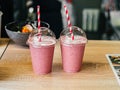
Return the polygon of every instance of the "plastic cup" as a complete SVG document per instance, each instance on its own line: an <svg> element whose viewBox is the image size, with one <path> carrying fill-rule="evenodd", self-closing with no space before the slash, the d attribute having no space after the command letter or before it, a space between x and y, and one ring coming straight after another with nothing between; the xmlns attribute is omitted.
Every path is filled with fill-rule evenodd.
<svg viewBox="0 0 120 90"><path fill-rule="evenodd" d="M74 40L72 40L71 35L69 31L69 28L66 28L61 32L60 37L60 42L61 50L62 60L63 70L66 72L70 72L74 73L72 72L77 72L81 70L82 63L84 54L85 46L87 42L87 40L85 32L83 30L76 26L72 26L72 28L74 36Z"/></svg>
<svg viewBox="0 0 120 90"><path fill-rule="evenodd" d="M43 74L47 74L51 72L52 70L52 64L54 52L54 49L56 41L55 35L50 29L45 27L41 27L41 35L38 34L38 30L34 30L30 35L28 41L31 54L32 62L33 69L35 73L35 74L39 75ZM41 41L39 41L39 36L41 39Z"/></svg>

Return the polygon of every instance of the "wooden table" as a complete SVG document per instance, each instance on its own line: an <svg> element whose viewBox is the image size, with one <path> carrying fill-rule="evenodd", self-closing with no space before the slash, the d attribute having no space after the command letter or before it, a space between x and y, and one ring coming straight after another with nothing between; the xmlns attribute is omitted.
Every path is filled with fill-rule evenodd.
<svg viewBox="0 0 120 90"><path fill-rule="evenodd" d="M4 52L8 45L9 41L9 39L5 38L0 38L0 60L1 58L4 53Z"/></svg>
<svg viewBox="0 0 120 90"><path fill-rule="evenodd" d="M67 73L62 70L62 66L61 59L59 42L57 42L55 50L54 58L53 63L53 67L52 72L46 75L35 75L33 72L31 63L31 59L29 49L28 47L19 46L13 43L9 43L9 44L3 56L0 61L0 90L120 90L120 86L119 86L117 81L111 68L105 56L105 54L109 53L113 54L120 53L120 41L105 41L89 40L87 45L86 46L84 58L83 62L83 66L81 71L77 73Z"/></svg>

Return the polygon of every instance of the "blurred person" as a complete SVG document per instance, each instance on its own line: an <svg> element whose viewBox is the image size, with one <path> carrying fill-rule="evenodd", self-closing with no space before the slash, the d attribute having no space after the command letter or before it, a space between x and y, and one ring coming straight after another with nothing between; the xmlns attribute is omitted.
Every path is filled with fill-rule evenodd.
<svg viewBox="0 0 120 90"><path fill-rule="evenodd" d="M109 24L111 19L110 18L110 11L116 10L117 9L116 4L116 0L102 0L101 8L102 10L102 16L104 19L103 20L103 24L105 28L105 30L102 37L104 39L110 40L110 37L113 33L113 31L110 25L111 24ZM102 19L101 18L101 20L102 20Z"/></svg>
<svg viewBox="0 0 120 90"><path fill-rule="evenodd" d="M66 5L68 10L69 10L69 14L72 25L75 25L76 23L75 17L75 13L74 10L75 12L74 7L72 3L72 0L59 0L62 4L61 13L62 15L63 27L67 27L68 22L67 24L67 22L66 15L64 7L64 3Z"/></svg>
<svg viewBox="0 0 120 90"><path fill-rule="evenodd" d="M3 13L2 17L2 21L1 24L2 22L1 31L1 37L8 37L4 27L5 27L6 24L14 20L13 17L13 0L0 0L0 11L4 12Z"/></svg>
<svg viewBox="0 0 120 90"><path fill-rule="evenodd" d="M106 11L111 10L115 10L116 8L116 0L102 0L101 8L105 10Z"/></svg>
<svg viewBox="0 0 120 90"><path fill-rule="evenodd" d="M50 29L55 33L57 40L59 38L62 28L63 30L63 25L61 11L61 2L60 2L57 0L33 0L33 3L34 11L37 11L37 5L40 5L40 9L41 15L40 14L41 21L44 21L50 24Z"/></svg>
<svg viewBox="0 0 120 90"><path fill-rule="evenodd" d="M14 20L17 21L22 21L26 20L27 16L27 12L28 14L27 9L27 8L26 4L27 0L13 0L14 2Z"/></svg>

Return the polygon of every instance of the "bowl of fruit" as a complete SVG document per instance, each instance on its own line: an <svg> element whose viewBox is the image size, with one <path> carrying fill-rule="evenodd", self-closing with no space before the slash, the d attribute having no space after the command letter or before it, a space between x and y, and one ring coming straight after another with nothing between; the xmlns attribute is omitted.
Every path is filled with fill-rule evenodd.
<svg viewBox="0 0 120 90"><path fill-rule="evenodd" d="M26 43L30 33L34 30L36 30L38 24L37 21L21 21L17 22L19 21L13 21L15 22L11 22L7 24L6 23L5 29L8 36L12 41L19 45L27 46L27 44ZM41 27L45 27L50 28L50 26L47 22L41 21L40 24Z"/></svg>
<svg viewBox="0 0 120 90"><path fill-rule="evenodd" d="M27 46L26 42L28 38L30 33L33 29L34 28L33 25L34 23L33 22L25 21L21 22L23 21L19 22L13 21L15 22L11 22L7 24L6 23L5 29L8 36L12 41L19 45Z"/></svg>

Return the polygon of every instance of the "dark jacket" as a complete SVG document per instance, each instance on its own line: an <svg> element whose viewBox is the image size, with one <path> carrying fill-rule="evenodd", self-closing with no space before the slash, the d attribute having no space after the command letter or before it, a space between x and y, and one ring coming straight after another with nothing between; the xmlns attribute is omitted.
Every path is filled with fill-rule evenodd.
<svg viewBox="0 0 120 90"><path fill-rule="evenodd" d="M0 11L2 11L3 12L2 19L1 34L2 32L1 36L4 37L8 37L4 29L5 25L10 22L13 21L13 0L0 0Z"/></svg>
<svg viewBox="0 0 120 90"><path fill-rule="evenodd" d="M53 30L53 31L58 39L60 34L60 33L63 27L62 23L61 8L61 3L57 0L34 0L34 5L33 5L35 9L35 11L37 11L37 7L36 9L37 5L40 5L41 19L41 21L45 21L49 23L50 25L50 29Z"/></svg>

